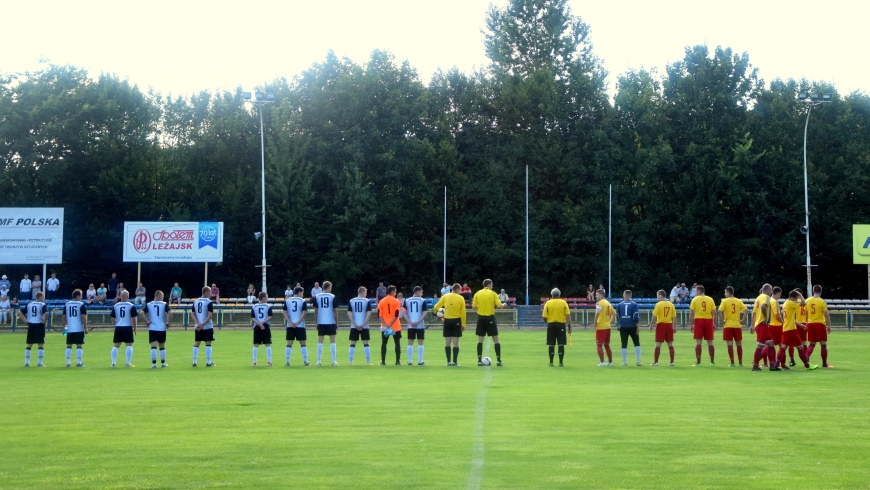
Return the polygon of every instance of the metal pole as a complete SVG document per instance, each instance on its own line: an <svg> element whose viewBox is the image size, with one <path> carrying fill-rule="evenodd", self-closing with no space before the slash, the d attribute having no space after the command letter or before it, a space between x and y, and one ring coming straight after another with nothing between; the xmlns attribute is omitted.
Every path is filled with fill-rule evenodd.
<svg viewBox="0 0 870 490"><path fill-rule="evenodd" d="M609 299L612 295L612 224L612 183L609 188L609 220L608 243L608 289L607 293Z"/></svg>
<svg viewBox="0 0 870 490"><path fill-rule="evenodd" d="M265 230L266 226L265 195L265 170L264 147L263 120L262 109L262 105L258 106L260 119L261 159L261 211L262 243L262 291L267 292L266 276L267 272L266 251L266 234Z"/></svg>
<svg viewBox="0 0 870 490"><path fill-rule="evenodd" d="M443 276L442 283L446 283L446 258L447 236L447 185L444 188L444 211L443 234Z"/></svg>
<svg viewBox="0 0 870 490"><path fill-rule="evenodd" d="M205 262L205 268L204 283L204 287L207 286L208 286L208 262Z"/></svg>
<svg viewBox="0 0 870 490"><path fill-rule="evenodd" d="M526 165L525 185L526 203L526 224L526 244L525 242L526 250L526 284L525 305L530 306L529 270L529 174L528 165Z"/></svg>
<svg viewBox="0 0 870 490"><path fill-rule="evenodd" d="M137 278L136 287L137 289L140 282L141 284L141 262L137 262Z"/></svg>
<svg viewBox="0 0 870 490"><path fill-rule="evenodd" d="M43 263L43 269L41 285L41 290L45 296L46 293L46 289L47 277L46 278L47 272L47 265Z"/></svg>
<svg viewBox="0 0 870 490"><path fill-rule="evenodd" d="M808 184L807 161L807 140L808 124L811 112L812 105L809 105L805 126L803 148L804 177L805 203L805 219L806 241L806 261L807 283L807 295L812 294L811 263L810 254L810 237L809 220L808 197Z"/></svg>

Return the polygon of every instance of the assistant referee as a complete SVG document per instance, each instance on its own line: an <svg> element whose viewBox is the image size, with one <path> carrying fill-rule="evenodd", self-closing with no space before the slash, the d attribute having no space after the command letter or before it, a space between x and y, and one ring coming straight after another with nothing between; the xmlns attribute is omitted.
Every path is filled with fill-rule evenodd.
<svg viewBox="0 0 870 490"><path fill-rule="evenodd" d="M492 290L493 284L492 279L485 279L483 282L483 289L479 290L474 296L472 302L472 307L478 314L476 333L478 337L477 351L478 361L478 366L483 366L482 358L483 344L484 339L487 335L492 338L497 359L497 366L503 366L501 359L501 348L498 335L498 330L495 315L495 307L501 308L503 305L499 299L497 294Z"/></svg>
<svg viewBox="0 0 870 490"><path fill-rule="evenodd" d="M554 288L551 292L551 299L546 302L543 309L542 316L547 324L547 340L549 359L549 366L553 367L554 352L556 344L558 344L559 366L564 367L563 361L564 355L564 346L567 342L566 329L569 334L571 331L571 323L570 310L568 304L560 298L561 293L558 288Z"/></svg>
<svg viewBox="0 0 870 490"><path fill-rule="evenodd" d="M457 283L452 286L452 292L442 296L432 309L437 313L443 306L444 310L444 318L443 335L445 339L445 352L447 359L447 366L458 366L459 340L466 325L466 308L465 299L459 294L461 290L461 285ZM451 358L451 344L452 346L452 361Z"/></svg>

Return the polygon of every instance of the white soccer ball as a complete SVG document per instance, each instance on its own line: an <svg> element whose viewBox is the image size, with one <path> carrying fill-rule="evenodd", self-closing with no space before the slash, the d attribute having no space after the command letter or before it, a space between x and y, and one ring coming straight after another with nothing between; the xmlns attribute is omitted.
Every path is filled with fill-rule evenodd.
<svg viewBox="0 0 870 490"><path fill-rule="evenodd" d="M492 363L492 361L490 357L483 357L482 359L482 363L486 366L490 366Z"/></svg>
<svg viewBox="0 0 870 490"><path fill-rule="evenodd" d="M439 318L444 318L445 314L444 312L444 308L440 308L436 314L436 316Z"/></svg>

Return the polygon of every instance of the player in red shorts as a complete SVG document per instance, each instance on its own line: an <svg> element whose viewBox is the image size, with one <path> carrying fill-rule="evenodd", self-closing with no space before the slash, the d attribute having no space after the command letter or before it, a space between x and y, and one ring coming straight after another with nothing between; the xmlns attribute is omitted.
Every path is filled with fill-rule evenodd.
<svg viewBox="0 0 870 490"><path fill-rule="evenodd" d="M778 346L781 344L783 327L782 313L779 301L782 295L782 289L778 286L773 288L772 293L772 298L777 302L776 306L772 311L769 325L770 335L775 345Z"/></svg>
<svg viewBox="0 0 870 490"><path fill-rule="evenodd" d="M788 347L796 347L800 358L803 362L805 368L812 370L817 368L817 365L810 365L806 356L806 351L800 339L797 329L805 329L808 327L798 321L800 310L805 303L801 294L796 290L789 293L789 297L783 306L783 329L782 342L779 349L778 358L780 365L785 371L791 368L785 366L786 356L786 351Z"/></svg>
<svg viewBox="0 0 870 490"><path fill-rule="evenodd" d="M811 357L817 343L821 343L822 368L829 368L834 367L827 363L827 337L831 330L831 321L830 316L826 302L821 298L822 288L819 284L813 287L813 297L806 300L805 308L808 314L807 333L809 344L807 352L807 359Z"/></svg>
<svg viewBox="0 0 870 490"><path fill-rule="evenodd" d="M742 349L742 324L745 319L745 312L748 310L742 301L734 297L734 288L728 285L725 289L725 297L720 304L719 309L719 315L722 326L723 334L723 339L726 343L730 360L730 367L735 367L733 344L736 344L737 350L738 363L742 367L743 352Z"/></svg>
<svg viewBox="0 0 870 490"><path fill-rule="evenodd" d="M701 285L695 286L696 295L690 304L690 316L689 320L696 343L695 351L696 355L696 363L692 366L700 366L701 362L702 343L703 339L707 341L711 367L715 366L714 359L715 352L713 343L715 327L713 316L715 309L715 303L713 299L705 295L705 288Z"/></svg>
<svg viewBox="0 0 870 490"><path fill-rule="evenodd" d="M675 306L668 300L667 293L663 290L659 290L657 293L658 302L654 308L648 330L652 331L655 325L655 352L653 366L658 366L658 362L662 343L667 343L670 355L670 362L669 366L674 366L674 350L673 346L674 332L673 321L675 317Z"/></svg>
<svg viewBox="0 0 870 490"><path fill-rule="evenodd" d="M596 293L597 302L594 320L596 331L596 337L597 351L599 356L600 362L598 366L612 366L612 351L609 344L610 340L611 328L616 318L615 311L611 304L605 299L605 291L600 289ZM606 351L608 362L604 363L604 352Z"/></svg>
<svg viewBox="0 0 870 490"><path fill-rule="evenodd" d="M807 312L805 303L802 303L798 316L798 322L807 326ZM805 350L807 348L808 338L808 330L798 328L797 331ZM789 347L788 352L790 360L789 364L790 368L796 365L794 359L794 347ZM794 289L803 296L803 291L799 288Z"/></svg>
<svg viewBox="0 0 870 490"><path fill-rule="evenodd" d="M753 323L749 333L756 333L757 345L753 362L753 371L761 371L759 364L762 359L769 363L771 371L777 371L781 369L776 365L776 345L771 337L769 324L774 316L778 314L778 304L772 296L773 287L769 284L763 284L760 294L755 301L753 309Z"/></svg>

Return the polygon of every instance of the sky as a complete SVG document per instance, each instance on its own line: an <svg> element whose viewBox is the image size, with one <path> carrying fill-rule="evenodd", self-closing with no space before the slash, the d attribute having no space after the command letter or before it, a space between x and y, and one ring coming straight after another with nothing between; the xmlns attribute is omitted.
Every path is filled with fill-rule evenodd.
<svg viewBox="0 0 870 490"><path fill-rule="evenodd" d="M130 80L142 89L184 96L203 90L243 88L247 90L282 76L290 79L326 57L328 50L363 64L374 49L384 49L411 63L426 83L437 69L470 71L487 65L481 32L491 0L288 0L262 3L255 8L245 2L165 0L18 1L0 0L4 21L0 54L0 72L21 72L39 68L39 59L86 68L94 77L105 71ZM609 89L613 92L618 75L629 69L654 68L664 75L666 65L683 58L685 47L700 44L729 47L738 52L746 52L763 79L788 78L831 81L842 95L857 90L870 91L870 64L861 62L870 43L870 29L866 28L870 2L831 0L826 2L741 0L720 3L681 0L637 1L594 1L568 0L573 12L590 25L594 50L608 72ZM496 5L505 5L507 0L493 0Z"/></svg>

